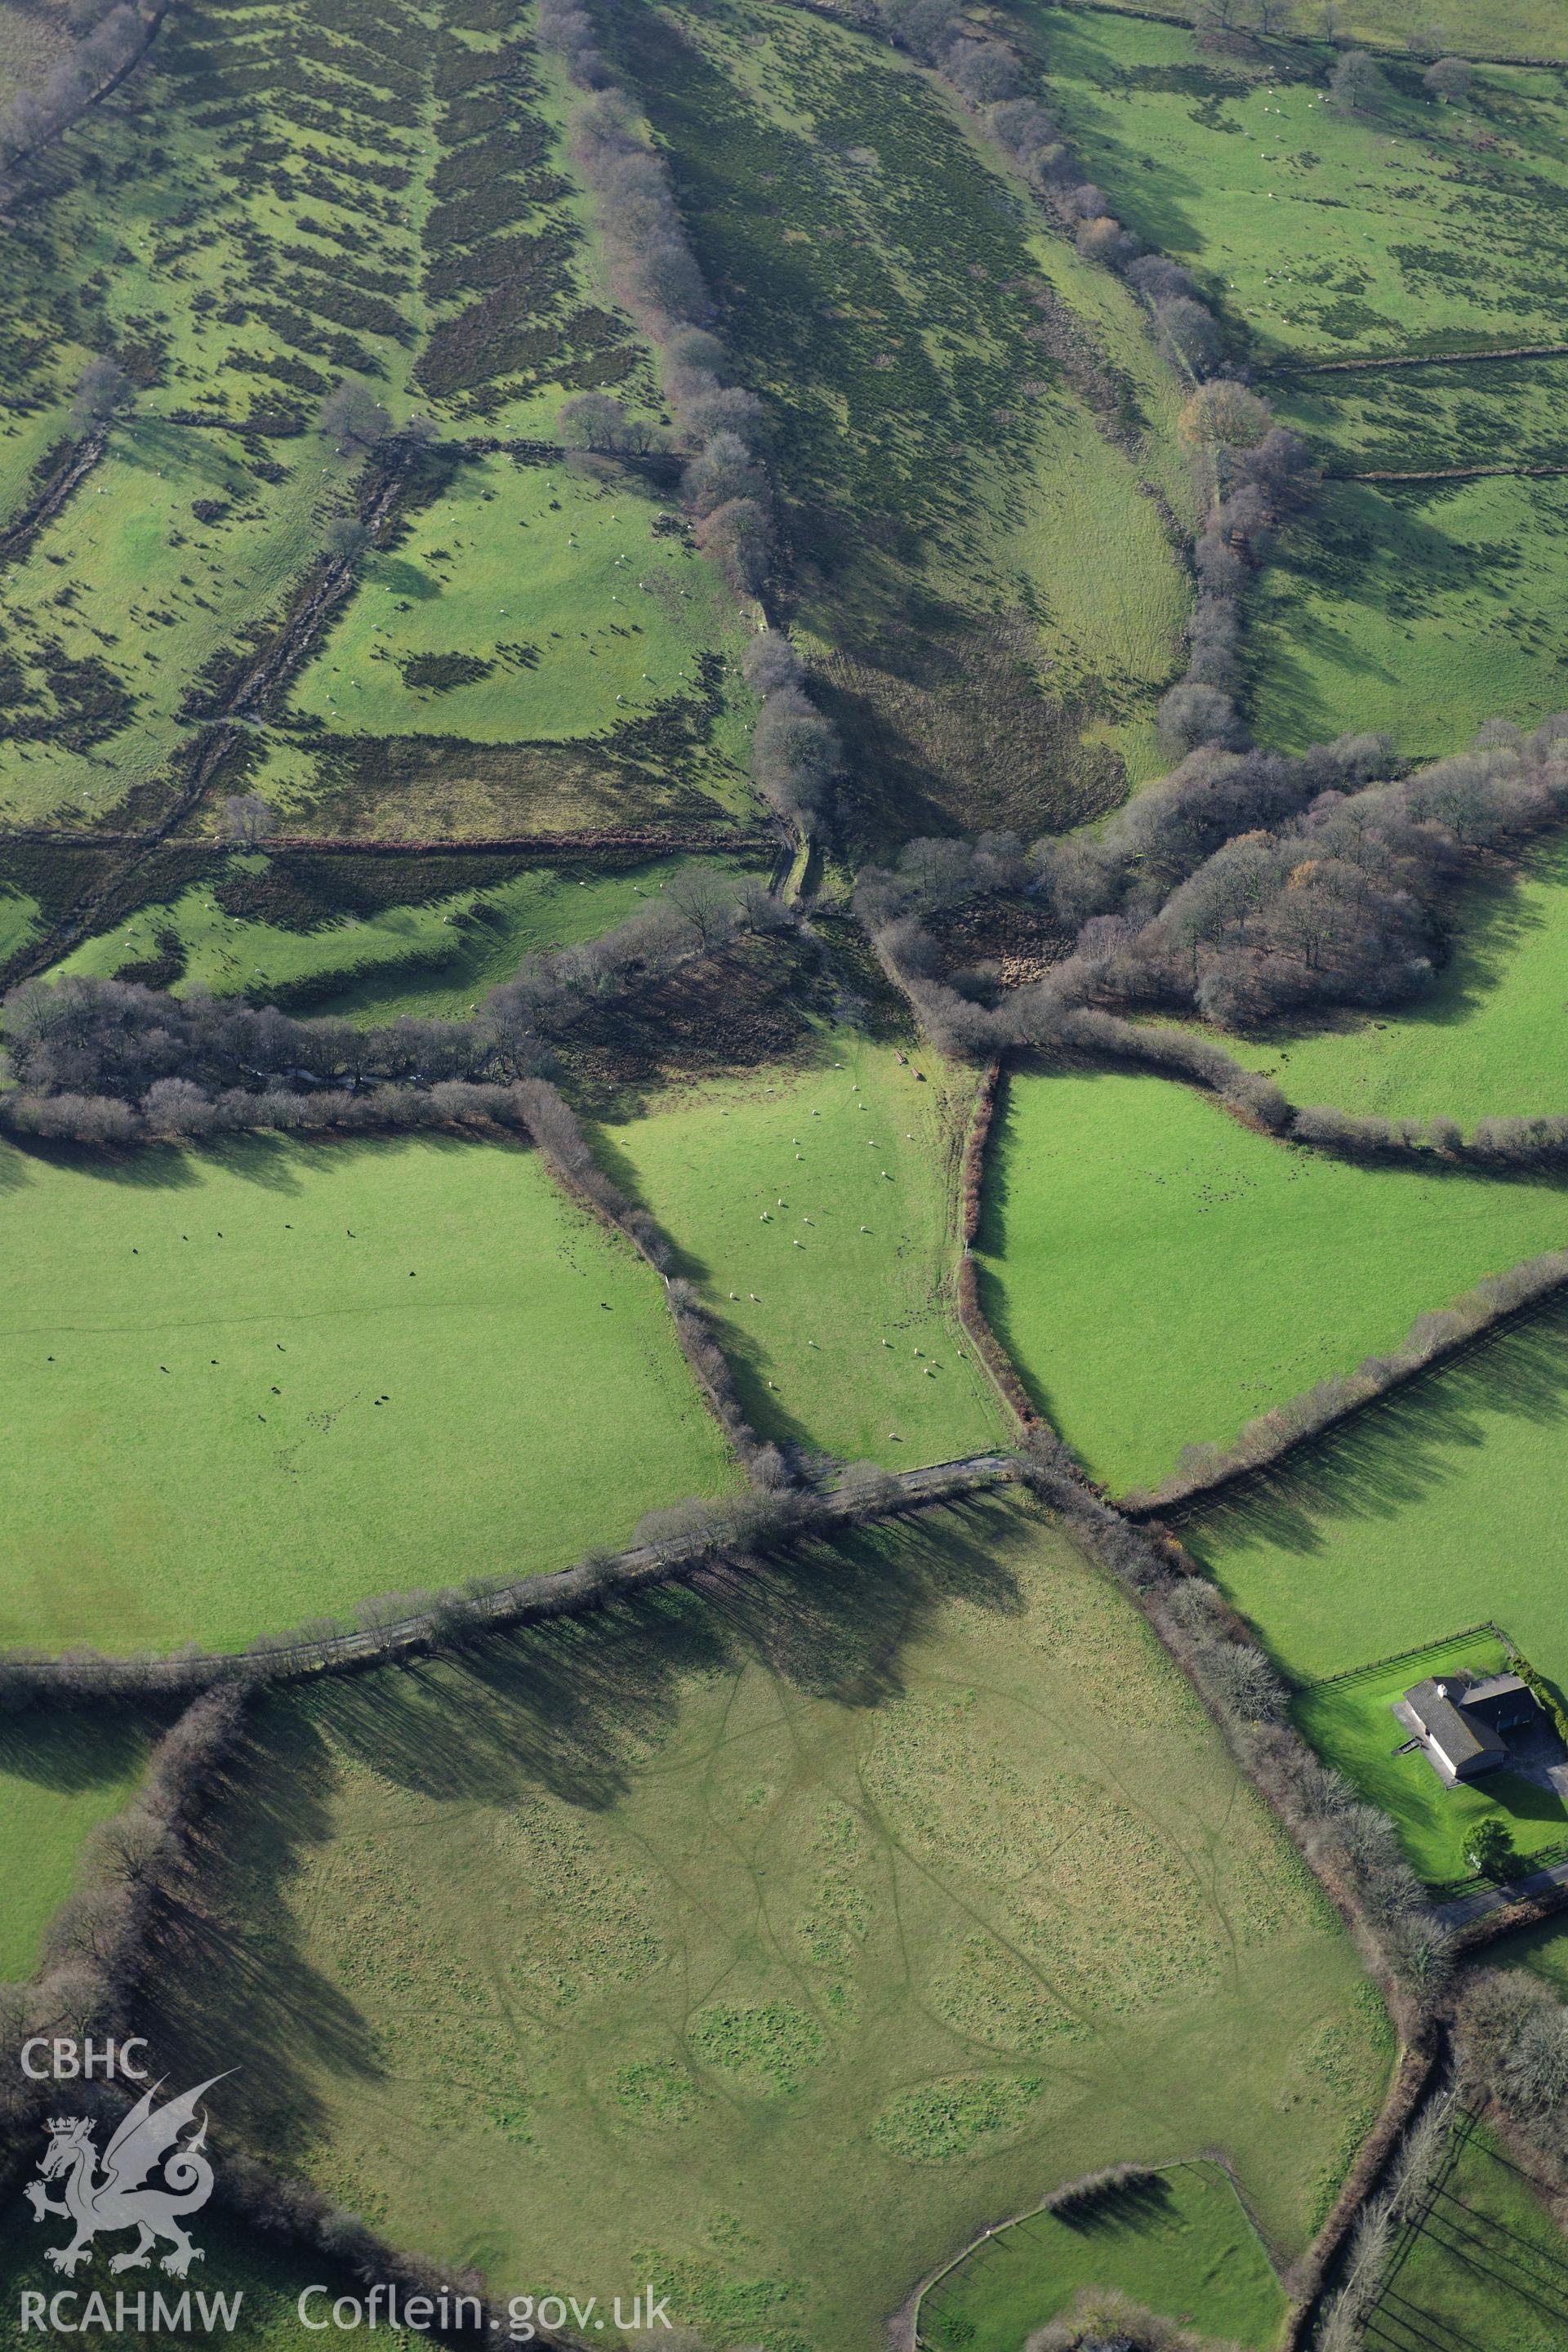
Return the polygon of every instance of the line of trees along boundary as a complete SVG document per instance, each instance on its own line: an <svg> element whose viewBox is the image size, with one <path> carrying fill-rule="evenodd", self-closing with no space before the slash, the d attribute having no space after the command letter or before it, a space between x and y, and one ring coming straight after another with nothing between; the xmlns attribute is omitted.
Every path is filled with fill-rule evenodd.
<svg viewBox="0 0 1568 2352"><path fill-rule="evenodd" d="M1269 37L1270 45L1329 52L1354 49L1399 59L1412 55L1407 47L1367 37L1344 35L1329 40L1287 32ZM1072 0L1072 5L1083 13L1116 17L1123 16L1194 31L1192 15L1140 5L1120 5L1120 0ZM1521 55L1489 55L1469 50L1445 48L1440 52L1434 47L1432 54L1462 56L1471 63L1555 71L1568 63L1568 56Z"/></svg>
<svg viewBox="0 0 1568 2352"><path fill-rule="evenodd" d="M1475 364L1514 359L1568 356L1568 342L1545 342L1505 347L1468 348L1415 353L1365 354L1334 359L1310 354L1290 355L1258 372L1272 379L1289 379L1304 373L1312 374L1387 371L1460 364Z"/></svg>
<svg viewBox="0 0 1568 2352"><path fill-rule="evenodd" d="M1119 1499L1130 1517L1143 1518L1201 1507L1247 1478L1273 1470L1296 1449L1313 1444L1431 1371L1437 1370L1549 1306L1568 1286L1568 1252L1531 1260L1485 1281L1442 1307L1418 1317L1405 1340L1386 1356L1368 1358L1349 1376L1329 1379L1248 1422L1230 1444L1184 1448L1184 1457L1194 1457L1152 1491L1134 1490Z"/></svg>
<svg viewBox="0 0 1568 2352"><path fill-rule="evenodd" d="M231 1687L201 1693L180 1713L153 1748L145 1779L121 1811L96 1830L77 1880L45 1930L43 1964L27 1983L8 1988L0 2021L0 2186L9 2186L37 2154L33 2138L59 2094L53 2079L32 2080L21 2064L22 2046L36 2034L80 2045L107 2034L121 2039L136 2025L138 1995L156 1958L160 1910L171 1902L185 1909L199 1878L194 1834L219 1797L225 1770L245 1733L247 1695ZM260 2248L270 2242L303 2250L336 2275L428 2296L438 2318L440 2295L464 2295L479 2306L479 2326L500 2332L506 2318L487 2302L484 2279L478 2271L457 2272L392 2245L312 2186L274 2172L247 2153L219 2143L213 2203L233 2213ZM123 2116L134 2095L119 2082L77 2079L70 2096L107 2126ZM437 2341L472 2343L472 2328L449 2332L433 2321L426 2332ZM546 2331L536 2338L548 2352L579 2342ZM147 2072L163 2080L174 2070L155 2061Z"/></svg>
<svg viewBox="0 0 1568 2352"><path fill-rule="evenodd" d="M1040 1417L1013 1363L993 1329L980 1299L973 1251L982 1220L986 1158L999 1096L1005 1082L1003 1058L997 1055L986 1066L973 1097L961 1166L960 1255L955 1286L959 1321L1016 1429L1022 1433L1039 1424Z"/></svg>
<svg viewBox="0 0 1568 2352"><path fill-rule="evenodd" d="M104 1656L87 1651L44 1657L15 1649L0 1654L0 1716L41 1703L94 1705L106 1696L191 1693L230 1684L252 1686L304 1679L322 1673L364 1669L512 1627L605 1607L619 1594L677 1580L722 1555L746 1550L762 1553L867 1521L925 1508L1016 1480L1020 1473L1013 1457L999 1452L854 1483L824 1496L741 1496L733 1507L706 1506L708 1524L683 1534L637 1544L616 1555L594 1554L577 1566L528 1579L502 1580L466 1593L384 1598L364 1604L372 1622L353 1629L268 1637L242 1653L210 1653L191 1649L163 1656Z"/></svg>
<svg viewBox="0 0 1568 2352"><path fill-rule="evenodd" d="M523 1113L533 1139L562 1187L602 1223L626 1240L661 1280L681 1350L708 1407L753 1484L764 1491L791 1484L782 1454L752 1429L740 1402L728 1361L691 1284L668 1271L675 1256L674 1244L646 1212L634 1209L596 1162L573 1111L556 1089L544 1079L522 1082Z"/></svg>

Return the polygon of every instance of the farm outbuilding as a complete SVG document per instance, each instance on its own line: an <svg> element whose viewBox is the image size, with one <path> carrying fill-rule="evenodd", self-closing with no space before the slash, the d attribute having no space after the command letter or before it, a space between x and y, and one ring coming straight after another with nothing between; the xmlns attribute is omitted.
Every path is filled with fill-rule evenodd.
<svg viewBox="0 0 1568 2352"><path fill-rule="evenodd" d="M1516 1674L1507 1673L1480 1677L1462 1669L1439 1678L1428 1678L1409 1688L1395 1711L1408 1724L1440 1778L1448 1783L1470 1780L1507 1763L1510 1752L1503 1733L1529 1728L1540 1717L1539 1706L1524 1681Z"/></svg>

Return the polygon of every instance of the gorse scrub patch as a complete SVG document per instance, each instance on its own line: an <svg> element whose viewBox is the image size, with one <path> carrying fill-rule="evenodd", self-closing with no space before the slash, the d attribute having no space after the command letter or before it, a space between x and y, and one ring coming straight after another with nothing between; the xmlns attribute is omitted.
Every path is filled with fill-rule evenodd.
<svg viewBox="0 0 1568 2352"><path fill-rule="evenodd" d="M159 2046L202 2078L219 2047L240 2070L235 2118L243 2137L371 2208L391 2238L483 2262L498 2292L570 2276L580 2295L643 2276L679 2286L683 2321L720 2343L749 2311L749 2340L855 2352L944 2247L1112 2159L1166 2160L1194 2142L1225 2146L1271 2238L1294 2250L1388 2071L1388 2032L1337 1923L1175 1671L1130 1606L1031 1506L999 1496L864 1531L768 1564L523 1630L459 1660L276 1695L254 1714L255 1738L214 1828L213 1915L235 1958L216 1974L159 1973ZM979 1947L1016 1964L1065 2020L1060 2036L1025 2056L957 2010L946 1988ZM1311 2071L1325 2034L1340 2054L1331 2073Z"/></svg>
<svg viewBox="0 0 1568 2352"><path fill-rule="evenodd" d="M735 2078L738 2084L766 2095L796 2091L805 2072L824 2056L825 2039L821 2026L803 2011L786 2002L773 2001L752 2007L722 2005L697 2013L688 2032L691 2047L700 2061Z"/></svg>
<svg viewBox="0 0 1568 2352"><path fill-rule="evenodd" d="M637 2061L620 2067L612 2079L612 2088L625 2122L639 2128L660 2129L685 2125L695 2117L698 2103L694 2081L688 2070L669 2061Z"/></svg>
<svg viewBox="0 0 1568 2352"><path fill-rule="evenodd" d="M1026 2122L1030 2106L1044 2086L1038 2076L980 2075L951 2079L923 2086L895 2100L872 2121L871 2137L892 2155L918 2164L949 2164L990 2143L994 2136L1016 2130Z"/></svg>

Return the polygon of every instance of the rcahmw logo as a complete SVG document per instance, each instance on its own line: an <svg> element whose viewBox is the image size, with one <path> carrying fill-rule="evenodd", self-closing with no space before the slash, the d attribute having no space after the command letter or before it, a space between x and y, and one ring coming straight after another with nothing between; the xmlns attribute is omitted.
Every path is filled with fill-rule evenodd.
<svg viewBox="0 0 1568 2352"><path fill-rule="evenodd" d="M159 2266L182 2281L205 2252L189 2236L184 2222L207 2204L215 2179L205 2150L208 2120L199 2103L218 2075L159 2105L162 2083L152 2084L115 2128L100 2156L95 2142L96 2121L79 2115L50 2117L39 2172L24 2191L37 2224L58 2220L72 2225L69 2238L45 2249L45 2261L69 2279L89 2259L99 2236L133 2230L136 2242L111 2256L108 2268L115 2274L150 2267L156 2247L167 2245ZM157 2329L190 2331L193 2295L82 2294L73 2291L21 2293L21 2328L68 2333ZM142 2044L94 2046L39 2040L23 2051L23 2068L36 2079L81 2079L100 2071L145 2079L130 2054ZM199 2327L232 2330L239 2317L244 2294L195 2296Z"/></svg>

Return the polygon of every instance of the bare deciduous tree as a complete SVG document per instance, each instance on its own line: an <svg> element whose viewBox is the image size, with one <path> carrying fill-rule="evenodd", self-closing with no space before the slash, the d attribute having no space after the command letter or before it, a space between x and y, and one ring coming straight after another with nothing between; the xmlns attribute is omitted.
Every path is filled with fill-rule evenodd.
<svg viewBox="0 0 1568 2352"><path fill-rule="evenodd" d="M252 793L227 796L223 803L221 828L225 840L252 846L268 836L274 825L274 814L270 803L259 793Z"/></svg>

